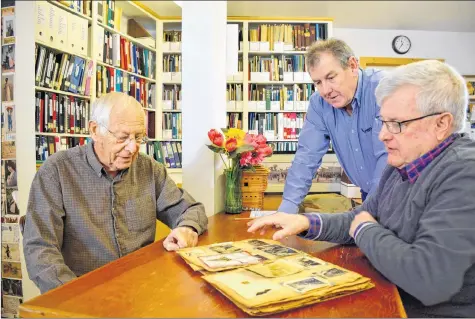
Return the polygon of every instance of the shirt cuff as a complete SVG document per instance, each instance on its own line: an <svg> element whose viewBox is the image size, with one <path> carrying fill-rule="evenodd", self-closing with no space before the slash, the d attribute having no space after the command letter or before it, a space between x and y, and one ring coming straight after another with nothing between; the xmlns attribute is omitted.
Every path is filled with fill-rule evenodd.
<svg viewBox="0 0 475 319"><path fill-rule="evenodd" d="M356 239L358 235L364 227L368 226L369 225L373 224L373 222L364 222L360 224L356 227L355 231L354 236L355 243L356 241Z"/></svg>
<svg viewBox="0 0 475 319"><path fill-rule="evenodd" d="M308 230L297 235L300 237L306 239L313 240L317 240L321 233L322 229L322 220L320 216L320 214L316 214L309 213L302 215L306 217L307 217L309 221L309 225L310 225Z"/></svg>
<svg viewBox="0 0 475 319"><path fill-rule="evenodd" d="M279 208L278 207L278 212L282 212L290 214L297 214L299 210L299 207L293 203L287 200L283 200Z"/></svg>

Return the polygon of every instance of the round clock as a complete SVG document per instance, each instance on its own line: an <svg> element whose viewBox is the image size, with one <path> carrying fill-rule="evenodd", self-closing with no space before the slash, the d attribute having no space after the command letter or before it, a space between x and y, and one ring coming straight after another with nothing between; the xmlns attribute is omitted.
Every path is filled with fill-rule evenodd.
<svg viewBox="0 0 475 319"><path fill-rule="evenodd" d="M392 47L395 52L399 54L403 54L407 53L410 49L411 47L411 43L410 39L406 36L402 35L399 35L394 38L392 42Z"/></svg>

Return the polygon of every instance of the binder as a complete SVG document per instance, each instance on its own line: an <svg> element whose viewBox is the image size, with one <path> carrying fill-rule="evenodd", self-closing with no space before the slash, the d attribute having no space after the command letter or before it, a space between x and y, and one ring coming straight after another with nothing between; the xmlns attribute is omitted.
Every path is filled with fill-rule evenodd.
<svg viewBox="0 0 475 319"><path fill-rule="evenodd" d="M68 51L72 53L76 54L81 51L79 49L78 51L80 32L80 23L82 19L74 15L70 14L68 18L68 43Z"/></svg>
<svg viewBox="0 0 475 319"><path fill-rule="evenodd" d="M51 4L41 1L35 1L35 38L36 40L44 43L48 43L49 36L48 19L49 14L48 9Z"/></svg>
<svg viewBox="0 0 475 319"><path fill-rule="evenodd" d="M57 10L56 17L57 17L56 32L56 36L55 47L60 49L63 50L68 49L68 27L69 17L71 14L63 10Z"/></svg>
<svg viewBox="0 0 475 319"><path fill-rule="evenodd" d="M77 21L79 27L78 30L78 36L77 43L78 45L76 53L83 56L87 56L88 50L88 21L85 19L78 17L74 16Z"/></svg>
<svg viewBox="0 0 475 319"><path fill-rule="evenodd" d="M57 45L58 39L57 41L58 29L58 14L62 9L59 8L49 3L46 3L47 9L48 15L47 13L48 21L47 26L48 30L47 32L49 35L46 44L53 47L58 47Z"/></svg>

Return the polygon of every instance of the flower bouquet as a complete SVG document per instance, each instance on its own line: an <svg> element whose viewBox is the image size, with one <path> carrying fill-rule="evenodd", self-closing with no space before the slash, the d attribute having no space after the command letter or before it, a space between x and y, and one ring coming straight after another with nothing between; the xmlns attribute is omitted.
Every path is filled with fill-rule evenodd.
<svg viewBox="0 0 475 319"><path fill-rule="evenodd" d="M225 212L236 214L241 213L242 209L241 178L243 170L250 170L255 171L254 166L261 164L265 157L271 156L273 152L272 148L268 146L266 138L260 134L256 135L247 133L242 130L234 128L220 130L212 129L208 132L208 136L212 144L206 146L212 151L219 154L224 163L225 171L226 185Z"/></svg>

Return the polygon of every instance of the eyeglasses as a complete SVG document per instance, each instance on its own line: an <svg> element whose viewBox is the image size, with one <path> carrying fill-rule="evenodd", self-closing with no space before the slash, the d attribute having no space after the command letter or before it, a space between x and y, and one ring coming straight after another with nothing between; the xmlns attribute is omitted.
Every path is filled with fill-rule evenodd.
<svg viewBox="0 0 475 319"><path fill-rule="evenodd" d="M381 116L377 116L376 119L382 123L384 123L388 131L393 134L397 134L401 133L403 124L415 121L431 116L438 115L442 114L442 112L437 112L420 117L407 120L403 121L386 121L382 120Z"/></svg>
<svg viewBox="0 0 475 319"><path fill-rule="evenodd" d="M112 132L104 125L100 123L97 124L103 127L115 138L117 143L120 144L125 142L130 138L128 137L118 137ZM147 136L143 135L140 135L135 138L135 142L138 144L146 144L149 140Z"/></svg>

